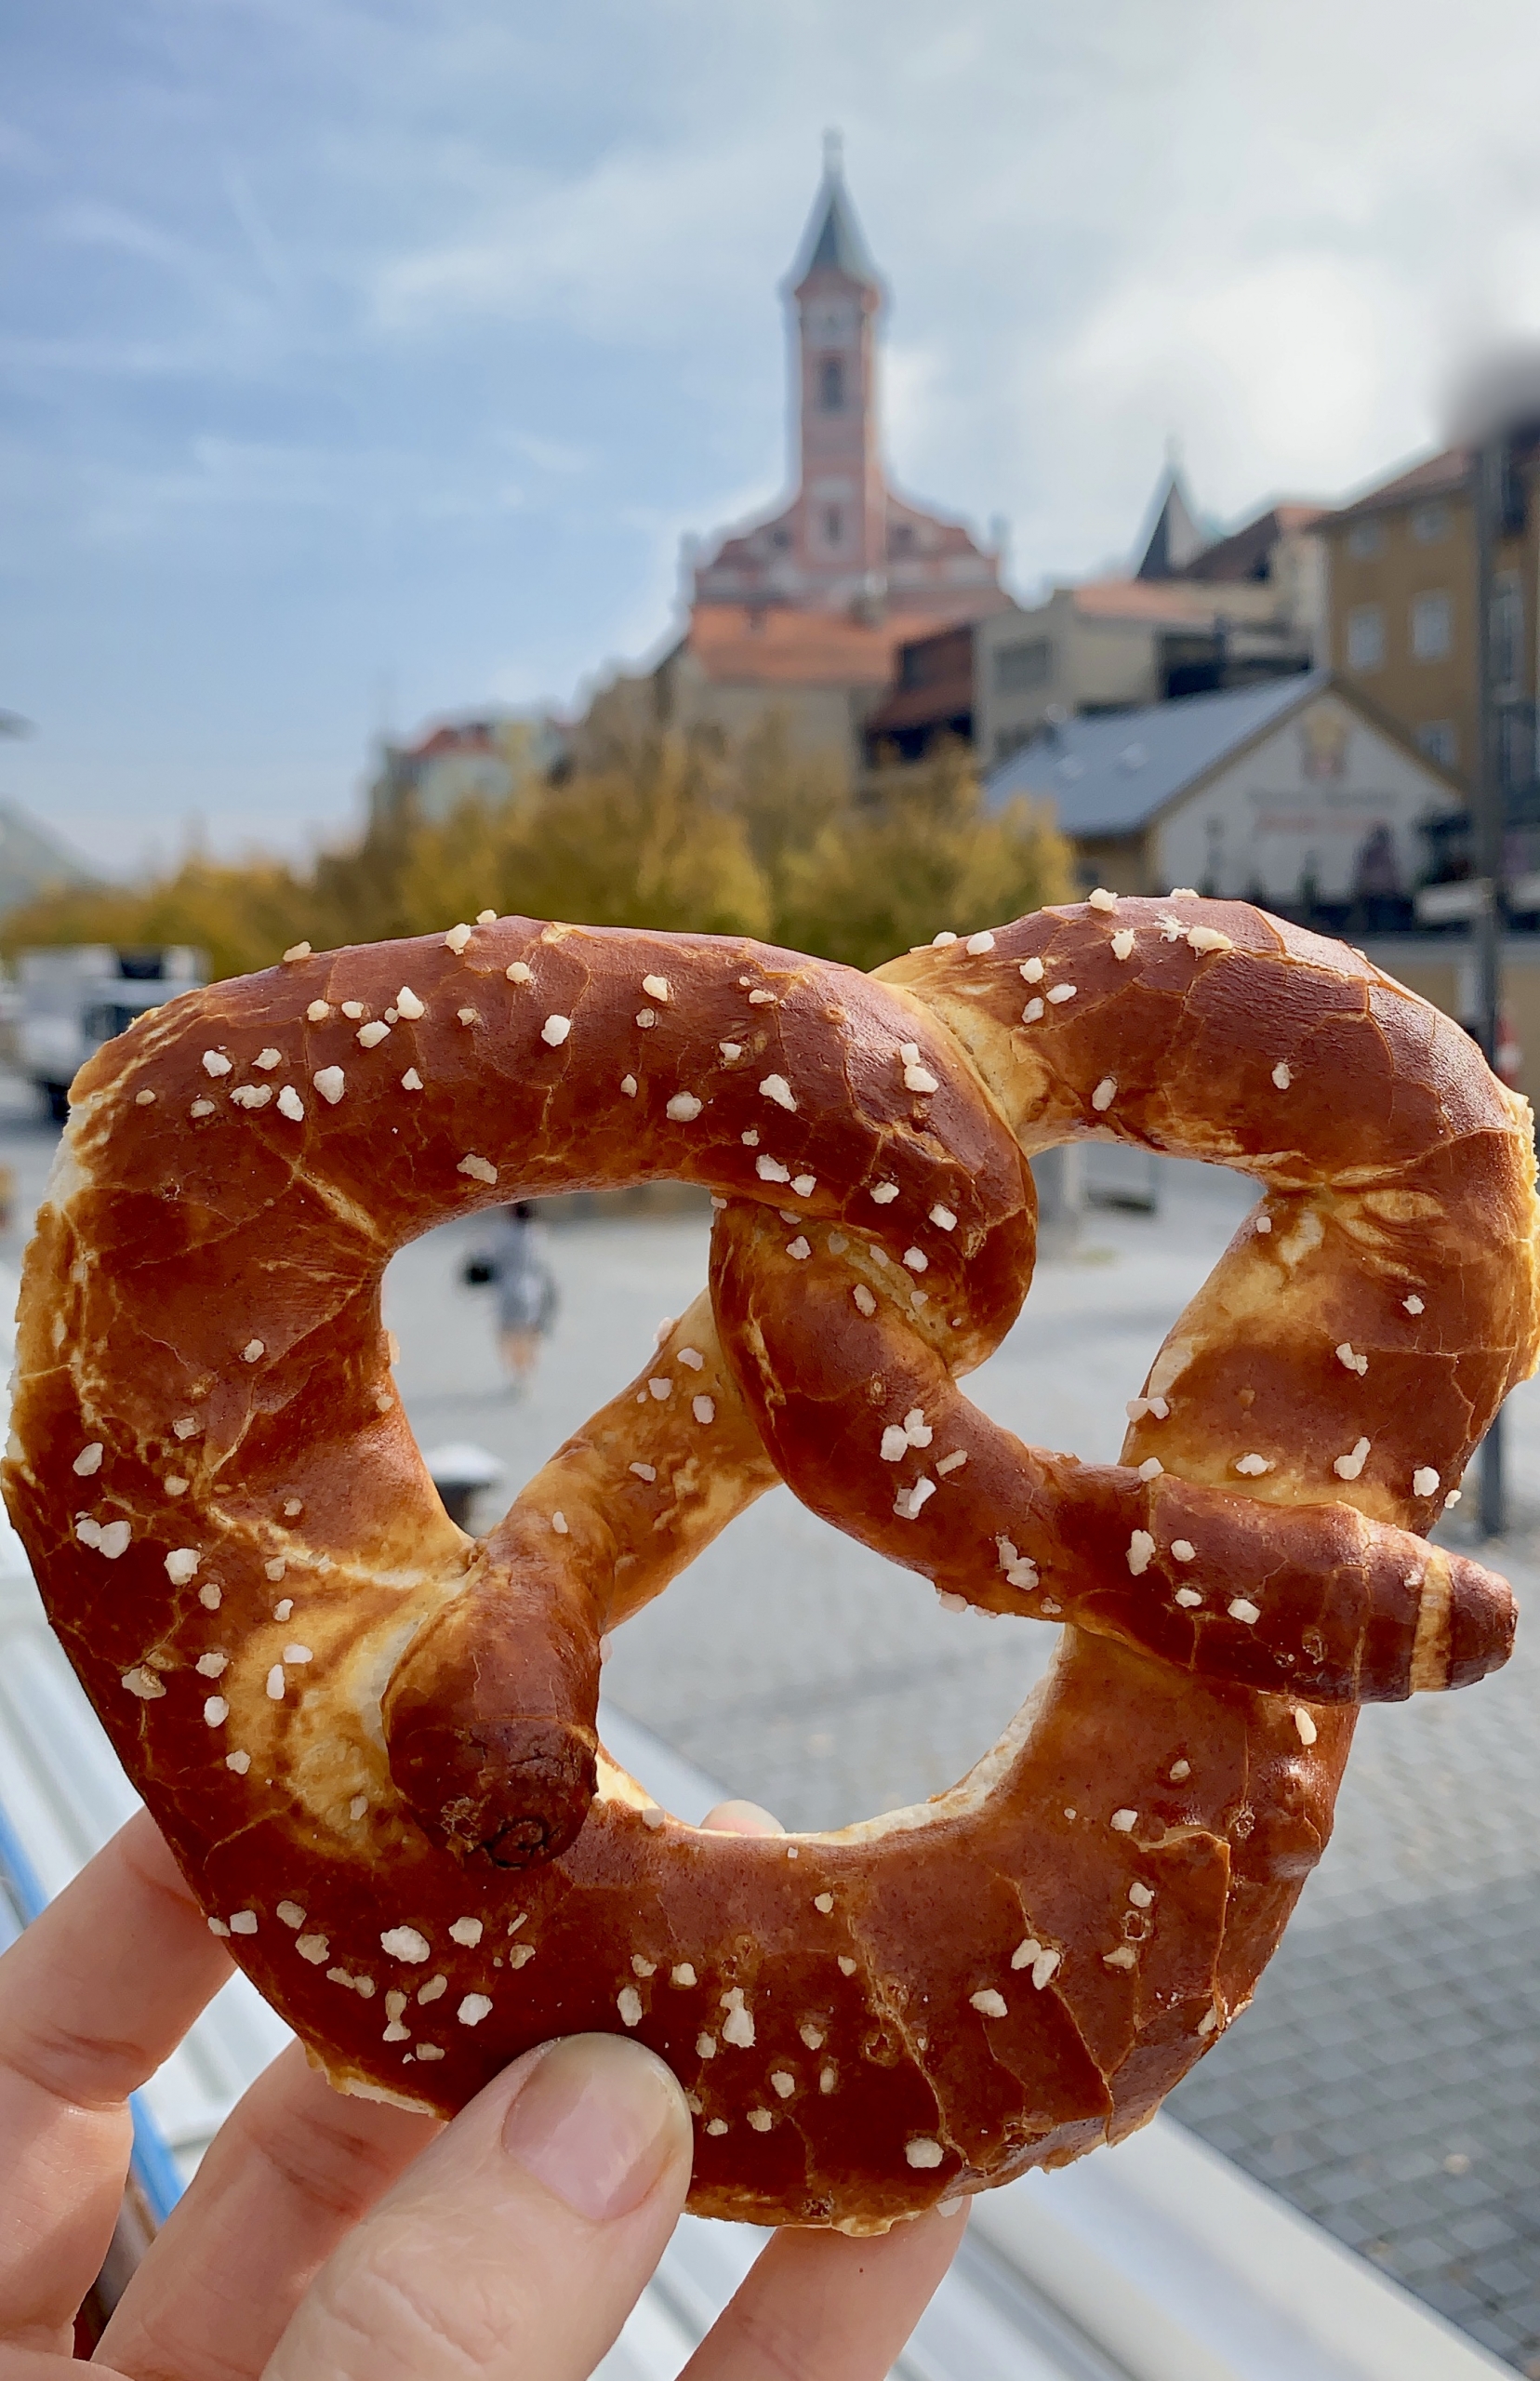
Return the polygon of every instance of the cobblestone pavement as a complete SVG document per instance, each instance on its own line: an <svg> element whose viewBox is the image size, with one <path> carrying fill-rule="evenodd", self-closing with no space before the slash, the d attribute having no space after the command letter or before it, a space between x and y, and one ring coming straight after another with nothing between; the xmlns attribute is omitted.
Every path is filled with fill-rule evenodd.
<svg viewBox="0 0 1540 2381"><path fill-rule="evenodd" d="M1540 2376L1540 1386L1530 1385L1509 1405L1512 1529L1493 1555L1535 1618L1508 1670L1471 1693L1364 1713L1329 1851L1250 2010L1173 2098L1171 2112L1530 2376ZM843 1539L778 1490L730 1528L699 1563L617 1637L605 1687L615 1700L727 1785L804 1828L842 1823L949 1785L997 1735L1048 1657L1049 1633L942 1612L929 1588ZM507 1478L484 1502L484 1523L552 1447L642 1363L662 1315L678 1315L705 1277L703 1217L563 1224L548 1237L563 1308L532 1393L517 1402L499 1381L487 1297L459 1281L474 1227L450 1227L402 1253L387 1279L387 1319L403 1343L399 1381L423 1447L469 1438L499 1457ZM1231 1177L1167 1164L1158 1216L1094 1211L1075 1257L1042 1266L1022 1321L972 1386L981 1403L1029 1440L1110 1458L1150 1353L1250 1201ZM0 1239L0 1259L15 1257L53 1142L0 1082L0 1157L18 1170L18 1223Z"/></svg>

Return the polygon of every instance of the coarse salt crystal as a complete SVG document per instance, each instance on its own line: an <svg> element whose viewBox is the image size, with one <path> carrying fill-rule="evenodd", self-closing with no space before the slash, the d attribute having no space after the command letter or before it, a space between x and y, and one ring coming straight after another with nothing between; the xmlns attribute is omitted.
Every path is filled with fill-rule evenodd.
<svg viewBox="0 0 1540 2381"><path fill-rule="evenodd" d="M1032 1024L1040 1021L1044 1013L1044 1004L1042 997L1034 996L1025 1006L1022 1012L1022 1023Z"/></svg>
<svg viewBox="0 0 1540 2381"><path fill-rule="evenodd" d="M1423 1467L1414 1470L1413 1477L1413 1490L1414 1495L1424 1497L1435 1495L1440 1487L1440 1475L1437 1470L1430 1467Z"/></svg>
<svg viewBox="0 0 1540 2381"><path fill-rule="evenodd" d="M1317 1725L1311 1714L1302 1707L1295 1707L1293 1713L1294 1722L1302 1745L1308 1747L1316 1742L1318 1735Z"/></svg>
<svg viewBox="0 0 1540 2381"><path fill-rule="evenodd" d="M1099 1082L1092 1095L1092 1108L1098 1112L1104 1112L1111 1104L1118 1089L1115 1078L1106 1077Z"/></svg>
<svg viewBox="0 0 1540 2381"><path fill-rule="evenodd" d="M1132 929L1122 928L1113 934L1110 939L1110 945L1114 957L1121 962L1126 962L1132 955L1135 946L1135 936Z"/></svg>
<svg viewBox="0 0 1540 2381"><path fill-rule="evenodd" d="M219 1078L231 1072L233 1063L230 1057L218 1051L210 1050L203 1054L202 1064L206 1073L213 1078Z"/></svg>
<svg viewBox="0 0 1540 2381"><path fill-rule="evenodd" d="M1203 1599L1201 1592L1189 1587L1182 1587L1175 1590L1174 1600L1177 1605L1187 1609L1196 1608L1201 1605Z"/></svg>
<svg viewBox="0 0 1540 2381"><path fill-rule="evenodd" d="M541 1029L541 1038L549 1046L557 1047L565 1043L571 1031L571 1018L559 1014L551 1014L545 1020Z"/></svg>
<svg viewBox="0 0 1540 2381"><path fill-rule="evenodd" d="M703 1104L698 1097L689 1093L679 1093L670 1098L666 1107L666 1114L672 1121L683 1123L692 1123L701 1112Z"/></svg>
<svg viewBox="0 0 1540 2381"><path fill-rule="evenodd" d="M759 1084L760 1094L789 1111L795 1112L797 1102L786 1079L778 1074L771 1073Z"/></svg>
<svg viewBox="0 0 1540 2381"><path fill-rule="evenodd" d="M889 1183L879 1183L872 1188L870 1194L873 1204L883 1205L891 1203L899 1196L898 1186Z"/></svg>
<svg viewBox="0 0 1540 2381"><path fill-rule="evenodd" d="M1020 964L1019 975L1027 983L1035 985L1042 982L1045 972L1044 964L1041 957L1034 956Z"/></svg>
<svg viewBox="0 0 1540 2381"><path fill-rule="evenodd" d="M638 1088L637 1079L632 1075L629 1074L622 1078L620 1086L623 1096L633 1098L637 1096Z"/></svg>
<svg viewBox="0 0 1540 2381"><path fill-rule="evenodd" d="M1203 925L1194 925L1188 930L1186 938L1191 949L1200 955L1228 951L1234 948L1231 938L1215 928Z"/></svg>
<svg viewBox="0 0 1540 2381"><path fill-rule="evenodd" d="M692 1412L696 1421L704 1427L711 1424L715 1418L715 1403L713 1399L706 1395L697 1395L692 1402Z"/></svg>
<svg viewBox="0 0 1540 2381"><path fill-rule="evenodd" d="M516 985L527 985L533 981L533 972L526 963L520 961L513 961L505 970L505 977L508 981Z"/></svg>
<svg viewBox="0 0 1540 2381"><path fill-rule="evenodd" d="M283 964L294 964L312 955L312 946L308 940L299 942L285 951L283 954Z"/></svg>
<svg viewBox="0 0 1540 2381"><path fill-rule="evenodd" d="M340 1066L333 1065L316 1072L312 1077L313 1087L328 1104L338 1104L345 1094L345 1075Z"/></svg>
<svg viewBox="0 0 1540 2381"><path fill-rule="evenodd" d="M1360 1437L1350 1453L1335 1458L1333 1468L1337 1476L1346 1481L1355 1481L1361 1475L1371 1446L1369 1437Z"/></svg>
<svg viewBox="0 0 1540 2381"><path fill-rule="evenodd" d="M253 1337L245 1344L241 1350L242 1360L249 1363L253 1363L260 1360L265 1352L265 1343L259 1338Z"/></svg>
<svg viewBox="0 0 1540 2381"><path fill-rule="evenodd" d="M1099 887L1092 891L1088 897L1088 907L1105 913L1114 912L1117 906L1117 897L1108 889Z"/></svg>
<svg viewBox="0 0 1540 2381"><path fill-rule="evenodd" d="M1402 1303L1405 1311L1414 1316L1420 1315L1424 1310L1424 1300L1414 1294L1408 1297Z"/></svg>
<svg viewBox="0 0 1540 2381"><path fill-rule="evenodd" d="M755 1172L760 1178L768 1182L789 1182L790 1170L779 1161L763 1152L756 1160Z"/></svg>
<svg viewBox="0 0 1540 2381"><path fill-rule="evenodd" d="M852 1290L853 1299L858 1310L863 1315L869 1318L876 1312L876 1300L874 1295L865 1284L857 1283Z"/></svg>
<svg viewBox="0 0 1540 2381"><path fill-rule="evenodd" d="M468 924L462 923L457 924L446 933L444 938L445 947L456 955L461 955L471 940L472 928Z"/></svg>
<svg viewBox="0 0 1540 2381"><path fill-rule="evenodd" d="M201 1556L197 1549L184 1548L174 1550L166 1554L164 1566L169 1580L175 1586L189 1584L200 1566Z"/></svg>
<svg viewBox="0 0 1540 2381"><path fill-rule="evenodd" d="M964 945L966 953L973 956L983 955L995 949L995 939L991 931L984 930L969 936Z"/></svg>
<svg viewBox="0 0 1540 2381"><path fill-rule="evenodd" d="M302 1121L305 1111L301 1098L292 1086L285 1085L279 1092L276 1104L278 1112L291 1121Z"/></svg>
<svg viewBox="0 0 1540 2381"><path fill-rule="evenodd" d="M1237 1472L1245 1476L1258 1477L1269 1472L1274 1467L1271 1461L1255 1453L1250 1453L1235 1461L1234 1468Z"/></svg>
<svg viewBox="0 0 1540 2381"><path fill-rule="evenodd" d="M366 1050L375 1047L390 1034L391 1027L384 1022L373 1021L361 1027L355 1037L358 1044Z"/></svg>
<svg viewBox="0 0 1540 2381"><path fill-rule="evenodd" d="M1051 988L1047 994L1047 1001L1053 1004L1062 1004L1076 996L1077 987L1072 984L1059 984Z"/></svg>
<svg viewBox="0 0 1540 2381"><path fill-rule="evenodd" d="M1278 1089L1284 1090L1290 1087L1292 1081L1292 1071L1285 1062L1280 1062L1271 1070L1271 1081Z"/></svg>
<svg viewBox="0 0 1540 2381"><path fill-rule="evenodd" d="M1122 1832L1131 1832L1136 1824L1137 1815L1135 1810L1124 1807L1115 1811L1110 1816L1109 1825L1114 1831Z"/></svg>
<svg viewBox="0 0 1540 2381"><path fill-rule="evenodd" d="M1140 1576L1147 1570L1156 1552L1156 1541L1148 1531L1135 1530L1132 1535L1126 1557L1127 1566L1132 1576Z"/></svg>
<svg viewBox="0 0 1540 2381"><path fill-rule="evenodd" d="M642 980L642 989L648 997L667 1004L671 997L670 986L667 978L655 975L647 975Z"/></svg>
<svg viewBox="0 0 1540 2381"><path fill-rule="evenodd" d="M1255 1625L1260 1616L1259 1608L1247 1598L1235 1598L1227 1606L1228 1617L1246 1625Z"/></svg>

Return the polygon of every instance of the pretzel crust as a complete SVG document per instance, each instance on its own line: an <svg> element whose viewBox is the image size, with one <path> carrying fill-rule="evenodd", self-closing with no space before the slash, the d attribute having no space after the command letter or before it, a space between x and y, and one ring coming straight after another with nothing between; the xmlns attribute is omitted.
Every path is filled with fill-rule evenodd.
<svg viewBox="0 0 1540 2381"><path fill-rule="evenodd" d="M1537 1340L1533 1155L1527 1117L1457 1029L1356 956L1248 909L1179 898L1055 911L896 963L875 978L750 943L502 921L446 937L335 952L182 996L87 1065L25 1271L7 1499L86 1689L232 1951L342 2088L451 2112L524 2047L559 2031L631 2029L672 2064L697 2108L696 2212L867 2231L1136 2127L1245 2002L1326 1840L1358 1701L1474 1678L1507 1656L1513 1606L1501 1580L1418 1539L1509 1385L1533 1368ZM838 1524L986 1609L1066 1622L1051 1673L998 1746L947 1796L827 1835L705 1837L657 1810L594 1740L598 1634L640 1607L779 1474ZM429 1225L498 1199L670 1177L709 1183L719 1197L711 1284L638 1377L542 1468L499 1527L473 1545L439 1507L392 1386L378 1294L388 1256ZM1023 1449L956 1389L1015 1320L1031 1269L1033 1201L1023 1152L1096 1132L1241 1167L1266 1194L1156 1358L1118 1467Z"/></svg>

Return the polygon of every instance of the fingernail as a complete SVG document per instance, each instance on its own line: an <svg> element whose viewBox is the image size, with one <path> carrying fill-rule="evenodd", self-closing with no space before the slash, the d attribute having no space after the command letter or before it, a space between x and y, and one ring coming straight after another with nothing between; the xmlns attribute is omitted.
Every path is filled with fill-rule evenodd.
<svg viewBox="0 0 1540 2381"><path fill-rule="evenodd" d="M642 2046L603 2034L559 2041L546 2053L505 2116L500 2138L506 2154L577 2212L593 2222L613 2220L641 2204L677 2149L687 2150L691 2131L682 2095L668 2069Z"/></svg>

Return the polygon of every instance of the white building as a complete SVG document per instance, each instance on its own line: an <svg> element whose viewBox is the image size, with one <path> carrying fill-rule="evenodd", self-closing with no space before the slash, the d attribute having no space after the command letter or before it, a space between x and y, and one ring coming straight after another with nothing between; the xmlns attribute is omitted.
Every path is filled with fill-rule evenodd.
<svg viewBox="0 0 1540 2381"><path fill-rule="evenodd" d="M1160 893L1180 885L1220 898L1244 898L1326 927L1386 933L1412 924L1415 893L1432 866L1424 823L1464 809L1464 794L1455 780L1350 687L1320 671L1241 690L1198 695L1110 716L1076 718L1046 727L985 781L991 805L1023 794L1050 802L1076 850L1083 882L1130 893Z"/></svg>

